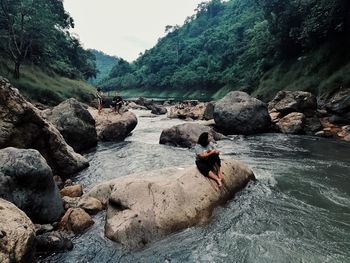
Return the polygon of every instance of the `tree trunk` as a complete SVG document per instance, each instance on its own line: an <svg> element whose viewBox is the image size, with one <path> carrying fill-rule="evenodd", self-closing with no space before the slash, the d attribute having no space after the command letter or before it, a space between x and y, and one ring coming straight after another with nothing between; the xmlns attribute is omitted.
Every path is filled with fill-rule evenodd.
<svg viewBox="0 0 350 263"><path fill-rule="evenodd" d="M21 66L20 62L17 62L16 61L14 70L13 75L15 79L19 79L20 77L20 66Z"/></svg>

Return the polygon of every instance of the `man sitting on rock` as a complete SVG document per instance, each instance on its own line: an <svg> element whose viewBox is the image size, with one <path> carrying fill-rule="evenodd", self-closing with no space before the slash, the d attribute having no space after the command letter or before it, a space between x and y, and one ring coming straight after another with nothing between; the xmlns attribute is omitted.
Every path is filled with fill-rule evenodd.
<svg viewBox="0 0 350 263"><path fill-rule="evenodd" d="M112 102L110 106L111 109L110 112L114 112L120 114L120 110L122 106L124 103L123 99L121 97L119 92L117 91L115 94L115 95L112 100Z"/></svg>

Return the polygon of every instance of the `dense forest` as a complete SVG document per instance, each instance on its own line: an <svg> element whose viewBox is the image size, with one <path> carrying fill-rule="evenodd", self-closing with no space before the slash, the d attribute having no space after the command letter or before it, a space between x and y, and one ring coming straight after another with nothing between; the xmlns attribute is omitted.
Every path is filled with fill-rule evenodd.
<svg viewBox="0 0 350 263"><path fill-rule="evenodd" d="M104 79L107 78L111 70L117 63L119 59L118 57L108 55L101 51L96 50L94 49L89 50L95 55L96 61L97 75L89 79L89 82L94 85L100 82Z"/></svg>
<svg viewBox="0 0 350 263"><path fill-rule="evenodd" d="M135 62L130 64L121 59L110 72L109 76L99 84L106 90L114 89L129 90L134 89L160 91L166 90L184 94L197 91L219 96L230 90L244 90L266 100L271 98L277 90L286 88L312 91L319 95L328 94L340 88L350 88L350 53L346 50L349 43L350 23L350 2L346 0L234 0L227 1L213 0L199 5L194 15L187 18L183 26L165 26L166 36L160 39L154 48L145 51Z"/></svg>

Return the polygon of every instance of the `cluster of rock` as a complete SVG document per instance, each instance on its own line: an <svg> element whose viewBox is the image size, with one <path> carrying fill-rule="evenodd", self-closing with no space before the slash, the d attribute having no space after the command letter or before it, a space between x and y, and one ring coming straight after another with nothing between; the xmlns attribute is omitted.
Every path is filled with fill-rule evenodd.
<svg viewBox="0 0 350 263"><path fill-rule="evenodd" d="M282 91L278 92L274 99L267 104L257 99L250 96L246 92L234 91L229 93L222 99L214 103L181 103L171 107L168 114L169 118L177 118L189 120L196 119L214 119L215 122L214 129L224 134L239 134L248 135L269 132L279 132L287 134L303 134L339 138L350 142L350 90L345 90L336 94L326 103L318 104L316 97L309 92L297 91ZM160 143L176 146L185 147L190 147L193 143L195 137L198 136L199 131L208 131L208 129L204 129L199 126L195 127L198 132L193 132L194 126L183 126L179 125L163 131L160 139Z"/></svg>
<svg viewBox="0 0 350 263"><path fill-rule="evenodd" d="M103 209L102 204L97 200L90 198L81 199L80 197L83 193L80 185L67 186L60 191L54 179L52 171L43 157L37 150L31 149L18 149L11 147L0 149L0 234L1 238L0 255L1 262L32 262L35 251L60 251L72 248L71 233L79 234L94 223L88 213L92 214ZM76 203L76 207L72 208L65 200L69 195Z"/></svg>
<svg viewBox="0 0 350 263"><path fill-rule="evenodd" d="M288 134L304 134L328 137L335 137L350 141L349 131L350 129L350 91L344 91L337 94L324 105L319 105L315 96L309 92L295 91L280 91L276 96L269 104L269 113L277 131Z"/></svg>
<svg viewBox="0 0 350 263"><path fill-rule="evenodd" d="M214 104L212 103L211 103L207 110L207 106L210 103L199 103L195 101L191 101L187 102L183 102L175 105L170 108L168 115L169 118L176 118L183 119L189 121L195 120L212 119L212 115L210 111L210 107Z"/></svg>
<svg viewBox="0 0 350 263"><path fill-rule="evenodd" d="M34 149L38 150L45 159L55 174L66 176L73 174L83 169L88 166L87 160L83 157L75 152L72 147L68 145L60 133L54 125L42 118L39 110L35 108L32 104L26 101L23 96L19 94L18 90L12 87L10 83L6 79L0 78L0 130L0 148L13 147L17 148Z"/></svg>
<svg viewBox="0 0 350 263"><path fill-rule="evenodd" d="M89 166L88 162L84 157L77 153L96 146L98 138L96 127L96 122L85 106L74 99L70 99L53 108L42 107L46 110L41 111L28 102L6 79L0 77L0 212L0 237L1 241L0 250L0 262L33 262L35 253L50 250L58 251L72 249L71 235L80 233L93 224L90 214L94 214L103 209L102 202L92 198L82 198L82 187L78 185L68 185L70 180L63 184L61 178L66 178ZM113 127L107 126L102 128L102 132L112 134L111 129L116 129L119 136L111 135L112 140L121 140L127 136L136 125L137 121L136 116L130 112L121 116Z"/></svg>
<svg viewBox="0 0 350 263"><path fill-rule="evenodd" d="M161 105L157 103L152 100L151 100L141 97L135 102L136 104L134 105L138 105L145 109L151 110L151 113L157 115L162 115L167 114L168 111L164 105Z"/></svg>

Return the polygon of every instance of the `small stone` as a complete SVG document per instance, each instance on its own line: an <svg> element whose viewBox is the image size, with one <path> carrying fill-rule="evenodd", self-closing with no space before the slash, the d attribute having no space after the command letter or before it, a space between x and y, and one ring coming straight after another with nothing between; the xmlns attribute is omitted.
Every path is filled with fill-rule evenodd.
<svg viewBox="0 0 350 263"><path fill-rule="evenodd" d="M79 208L69 208L66 212L64 216L62 218L60 224L60 229L65 229L65 230L74 232L76 234L82 233L85 230L94 224L94 222L90 216L90 215L86 213L83 209Z"/></svg>
<svg viewBox="0 0 350 263"><path fill-rule="evenodd" d="M63 196L62 199L64 203L65 210L68 210L70 208L76 208L78 207L78 203L80 199L80 197L75 197Z"/></svg>
<svg viewBox="0 0 350 263"><path fill-rule="evenodd" d="M61 195L62 196L75 197L79 197L83 195L83 190L81 185L77 184L77 185L68 186L64 188L60 191Z"/></svg>
<svg viewBox="0 0 350 263"><path fill-rule="evenodd" d="M91 197L84 197L79 201L78 205L81 209L82 208L88 213L92 215L95 214L99 213L98 212L103 210L103 205L98 199Z"/></svg>
<svg viewBox="0 0 350 263"><path fill-rule="evenodd" d="M70 186L74 184L73 183L71 179L67 179L64 183L64 187Z"/></svg>
<svg viewBox="0 0 350 263"><path fill-rule="evenodd" d="M53 177L54 181L59 189L63 188L63 182L60 176L56 175L54 176Z"/></svg>

